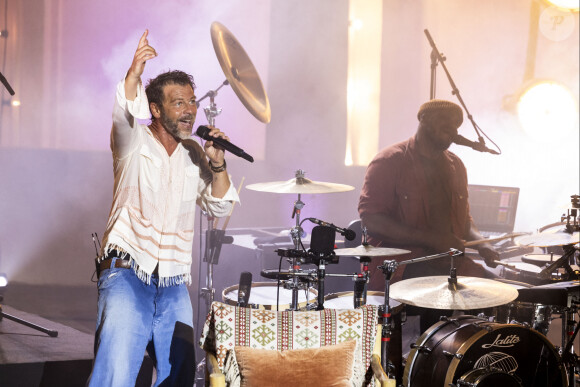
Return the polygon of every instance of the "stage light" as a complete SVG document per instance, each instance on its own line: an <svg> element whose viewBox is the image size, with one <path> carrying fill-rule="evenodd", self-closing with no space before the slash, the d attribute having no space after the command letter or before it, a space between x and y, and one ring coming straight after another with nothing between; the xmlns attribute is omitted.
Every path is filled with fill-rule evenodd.
<svg viewBox="0 0 580 387"><path fill-rule="evenodd" d="M0 273L0 288L5 287L7 286L8 282L6 275L4 273Z"/></svg>
<svg viewBox="0 0 580 387"><path fill-rule="evenodd" d="M525 88L523 92L520 96L517 103L517 112L519 120L526 133L540 141L552 141L560 139L578 126L578 109L576 100L568 88L554 81L537 81Z"/></svg>
<svg viewBox="0 0 580 387"><path fill-rule="evenodd" d="M580 8L580 1L578 0L546 0L547 2L548 3L554 6L559 8L564 9L571 11L578 11Z"/></svg>
<svg viewBox="0 0 580 387"><path fill-rule="evenodd" d="M13 100L12 99L11 104L13 107L17 107L21 106L21 104L20 100Z"/></svg>
<svg viewBox="0 0 580 387"><path fill-rule="evenodd" d="M348 58L347 79L347 127L345 157L344 161L347 166L355 165L364 166L368 165L378 150L380 105L381 47L382 25L382 0L349 0Z"/></svg>

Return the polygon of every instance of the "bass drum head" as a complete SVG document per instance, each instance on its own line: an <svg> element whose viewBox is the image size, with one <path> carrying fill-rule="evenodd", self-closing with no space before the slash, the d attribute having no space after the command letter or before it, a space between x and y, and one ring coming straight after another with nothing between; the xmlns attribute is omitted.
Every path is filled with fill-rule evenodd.
<svg viewBox="0 0 580 387"><path fill-rule="evenodd" d="M415 348L411 350L405 368L403 382L405 386L419 387L426 386L448 386L456 383L462 377L477 369L490 369L492 374L494 370L515 376L516 380L520 380L522 386L530 387L551 386L563 386L566 380L565 371L553 346L546 337L531 329L519 325L494 323L472 316L460 316L456 318L439 322L431 327L417 340ZM484 375L488 378L501 378L501 376Z"/></svg>
<svg viewBox="0 0 580 387"><path fill-rule="evenodd" d="M489 368L481 368L470 371L464 375L458 380L457 385L460 386L494 387L523 387L520 380L515 376L495 368L487 367Z"/></svg>

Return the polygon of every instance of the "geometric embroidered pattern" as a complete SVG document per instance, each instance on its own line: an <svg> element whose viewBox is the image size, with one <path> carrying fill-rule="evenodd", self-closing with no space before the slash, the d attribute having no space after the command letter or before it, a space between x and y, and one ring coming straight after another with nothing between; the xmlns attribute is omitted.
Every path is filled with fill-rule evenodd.
<svg viewBox="0 0 580 387"><path fill-rule="evenodd" d="M267 322L276 318L276 316L275 312L266 310L258 309L252 313L252 316L260 322L263 323L267 323Z"/></svg>
<svg viewBox="0 0 580 387"><path fill-rule="evenodd" d="M340 320L341 321L349 326L351 326L356 323L362 320L362 316L361 316L353 310L352 310L341 314L339 318Z"/></svg>
<svg viewBox="0 0 580 387"><path fill-rule="evenodd" d="M356 309L326 309L318 311L274 311L259 309L242 308L218 302L213 302L202 330L199 345L206 351L214 354L222 371L227 354L237 345L260 349L281 350L304 348L313 348L340 343L349 340L357 340L357 362L363 366L362 374L366 374L369 368L377 330L377 307L373 305L365 305Z"/></svg>
<svg viewBox="0 0 580 387"><path fill-rule="evenodd" d="M233 336L233 329L232 327L228 325L222 320L223 321L220 321L216 327L215 331L216 333L216 337L219 342L225 342L230 338Z"/></svg>
<svg viewBox="0 0 580 387"><path fill-rule="evenodd" d="M295 318L296 322L306 327L310 326L311 324L318 323L318 317L317 313L304 312L300 314Z"/></svg>
<svg viewBox="0 0 580 387"><path fill-rule="evenodd" d="M342 332L339 336L340 340L338 341L342 342L350 340L355 340L360 339L360 335L357 332L350 328L348 328L348 329Z"/></svg>
<svg viewBox="0 0 580 387"><path fill-rule="evenodd" d="M317 334L315 332L308 329L303 329L305 330L301 330L296 336L296 339L301 349L302 348L313 348L317 347L317 342L319 338Z"/></svg>
<svg viewBox="0 0 580 387"><path fill-rule="evenodd" d="M275 340L275 332L264 325L262 325L257 328L253 330L252 336L261 346L265 346Z"/></svg>

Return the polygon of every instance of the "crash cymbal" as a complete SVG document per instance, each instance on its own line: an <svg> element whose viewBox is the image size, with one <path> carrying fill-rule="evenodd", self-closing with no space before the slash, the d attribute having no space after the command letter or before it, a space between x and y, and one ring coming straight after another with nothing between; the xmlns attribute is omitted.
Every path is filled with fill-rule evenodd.
<svg viewBox="0 0 580 387"><path fill-rule="evenodd" d="M374 247L370 245L360 245L353 248L345 248L333 250L336 256L360 256L364 257L385 256L390 256L401 255L411 252L403 249L394 248L378 247Z"/></svg>
<svg viewBox="0 0 580 387"><path fill-rule="evenodd" d="M230 85L240 100L252 115L262 122L269 123L271 116L271 111L269 101L262 83L256 70L253 64L243 48L232 33L224 26L218 22L213 22L210 30L212 42L217 58L224 73Z"/></svg>
<svg viewBox="0 0 580 387"><path fill-rule="evenodd" d="M515 238L515 243L520 246L545 247L561 246L575 244L580 242L580 232L577 231L573 232L568 232L564 226L555 226L546 229L542 232L523 236Z"/></svg>
<svg viewBox="0 0 580 387"><path fill-rule="evenodd" d="M505 304L517 298L519 292L512 286L489 279L473 277L457 277L457 289L450 288L447 276L433 276L431 277L421 277L404 280L394 283L390 288L390 297L402 303L426 308L439 309L464 310L487 308Z"/></svg>
<svg viewBox="0 0 580 387"><path fill-rule="evenodd" d="M318 182L302 177L295 178L285 181L278 181L252 184L245 187L248 189L263 192L280 193L303 194L313 194L330 193L351 191L355 187L348 185L324 182Z"/></svg>

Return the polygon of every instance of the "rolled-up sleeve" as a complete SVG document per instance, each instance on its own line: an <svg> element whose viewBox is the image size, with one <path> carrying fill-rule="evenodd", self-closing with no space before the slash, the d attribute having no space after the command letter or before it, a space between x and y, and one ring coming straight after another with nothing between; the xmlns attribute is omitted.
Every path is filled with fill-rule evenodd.
<svg viewBox="0 0 580 387"><path fill-rule="evenodd" d="M212 189L211 185L208 185L201 195L201 207L211 215L217 217L223 217L229 214L235 202L241 203L240 202L239 196L230 178L230 185L228 190L222 198L217 198L212 195Z"/></svg>
<svg viewBox="0 0 580 387"><path fill-rule="evenodd" d="M139 124L136 119L146 119L150 118L147 98L142 83L137 89L137 95L135 99L131 101L126 99L124 87L124 79L117 84L115 102L113 110L113 124L111 132L111 147L114 157L119 159L123 158L135 150L138 142L138 128Z"/></svg>

